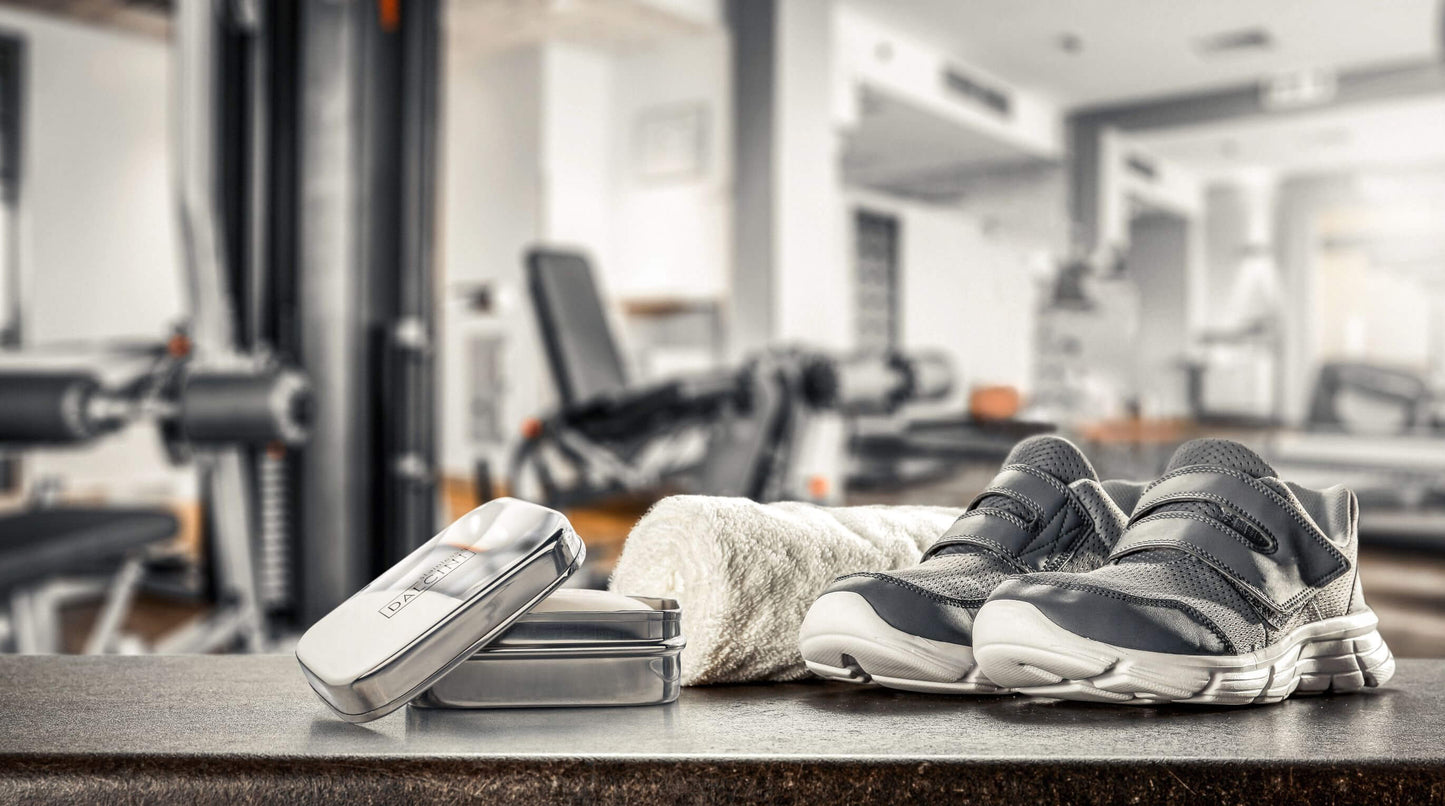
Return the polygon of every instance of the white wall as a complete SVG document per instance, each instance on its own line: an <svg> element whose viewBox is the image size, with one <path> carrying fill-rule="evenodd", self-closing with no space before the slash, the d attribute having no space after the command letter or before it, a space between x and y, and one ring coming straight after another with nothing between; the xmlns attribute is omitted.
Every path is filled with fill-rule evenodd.
<svg viewBox="0 0 1445 806"><path fill-rule="evenodd" d="M1140 302L1138 339L1127 347L1134 362L1136 389L1145 416L1158 418L1188 416L1187 377L1183 364L1190 347L1190 288L1193 283L1192 268L1202 262L1198 255L1201 239L1197 222L1181 216L1162 214L1146 214L1134 218L1129 229L1129 248L1125 258L1127 275L1138 290Z"/></svg>
<svg viewBox="0 0 1445 806"><path fill-rule="evenodd" d="M1027 395L1034 389L1040 282L1067 247L1069 230L1064 171L1055 164L1002 169L978 175L959 185L961 197L944 205L906 200L872 191L848 188L848 210L862 208L899 216L901 228L901 335L906 349L943 348L954 360L958 384L947 405L962 405L970 388L986 385L1012 385Z"/></svg>
<svg viewBox="0 0 1445 806"><path fill-rule="evenodd" d="M572 245L583 249L593 257L594 266L605 273L613 271L613 173L612 157L613 61L603 50L557 41L541 47L540 132L540 238L550 243Z"/></svg>
<svg viewBox="0 0 1445 806"><path fill-rule="evenodd" d="M20 246L26 343L33 344L116 338L161 338L185 309L168 154L171 124L167 42L0 8L0 29L22 35L28 41ZM153 428L135 427L82 450L33 451L27 454L28 476L61 475L73 492L105 494L118 499L161 498L187 493L193 476L168 467Z"/></svg>
<svg viewBox="0 0 1445 806"><path fill-rule="evenodd" d="M502 333L509 341L503 416L508 429L553 404L555 397L522 274L521 257L526 247L538 242L584 250L592 257L602 291L612 301L628 298L715 298L727 293L731 177L727 37L720 29L622 51L557 41L500 51L468 49L462 37L448 49L442 154L442 262L448 288L480 282L495 283L504 304L498 316L480 317L455 306L448 307L443 353L441 460L447 472L467 472L476 456L467 439L466 338L476 332ZM706 111L706 155L699 175L651 182L638 172L635 133L640 117L652 110L678 104L701 105Z"/></svg>
<svg viewBox="0 0 1445 806"><path fill-rule="evenodd" d="M157 337L184 309L168 155L170 127L167 43L159 40L62 22L46 17L0 8L0 27L23 35L29 44L24 146L22 261L26 281L26 340L32 343L122 336Z"/></svg>
<svg viewBox="0 0 1445 806"><path fill-rule="evenodd" d="M904 349L944 349L953 360L958 382L948 402L955 407L965 402L969 388L985 385L1011 385L1026 392L1032 387L1036 313L1036 284L1034 273L1039 247L1006 235L987 219L966 209L904 201L858 190L849 194L849 206L897 216L900 222L900 333Z"/></svg>
<svg viewBox="0 0 1445 806"><path fill-rule="evenodd" d="M611 157L616 168L613 216L615 250L613 264L607 268L611 288L620 298L722 298L729 292L731 261L732 125L729 40L725 31L717 30L620 55L615 59ZM657 180L646 177L638 164L637 131L649 114L685 108L701 109L705 121L702 171L696 176Z"/></svg>
<svg viewBox="0 0 1445 806"><path fill-rule="evenodd" d="M1369 255L1363 250L1337 250L1322 253L1317 260L1317 305L1315 318L1333 325L1318 329L1313 352L1318 361L1364 361L1389 366L1404 367L1427 373L1431 371L1431 325L1434 293L1417 276L1372 265Z"/></svg>
<svg viewBox="0 0 1445 806"><path fill-rule="evenodd" d="M439 458L444 471L467 474L475 457L468 439L469 393L466 385L466 338L479 331L501 334L508 340L502 419L510 428L541 407L547 378L532 313L525 297L521 260L524 249L540 237L542 224L541 127L542 56L536 48L481 53L459 46L446 47L441 153L440 254L443 282L449 300L457 287L489 282L496 292L497 314L483 317L449 305L443 326L440 390L442 405Z"/></svg>
<svg viewBox="0 0 1445 806"><path fill-rule="evenodd" d="M775 127L774 136L775 328L774 339L845 350L853 345L853 283L838 158L840 139L834 124L833 8L830 0L790 0L778 4Z"/></svg>
<svg viewBox="0 0 1445 806"><path fill-rule="evenodd" d="M447 281L520 278L520 257L523 247L537 236L542 205L540 167L540 103L541 79L540 52L530 48L499 53L476 54L449 48L447 55L442 142L442 250Z"/></svg>

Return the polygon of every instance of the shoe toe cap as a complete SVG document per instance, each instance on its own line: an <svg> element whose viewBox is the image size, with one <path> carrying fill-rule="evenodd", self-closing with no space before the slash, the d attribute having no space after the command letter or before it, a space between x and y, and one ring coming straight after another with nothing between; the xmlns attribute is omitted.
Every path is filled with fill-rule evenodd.
<svg viewBox="0 0 1445 806"><path fill-rule="evenodd" d="M1168 654L1215 655L1230 653L1225 637L1201 614L1184 604L1166 599L1145 599L1090 584L1085 575L1024 575L1005 581L994 592L989 601L1014 600L1031 604L1055 625L1080 636L1123 648Z"/></svg>
<svg viewBox="0 0 1445 806"><path fill-rule="evenodd" d="M973 619L977 607L929 591L906 581L881 573L865 573L847 576L836 581L823 593L850 592L863 598L881 619L899 631L931 640L963 645L971 645Z"/></svg>

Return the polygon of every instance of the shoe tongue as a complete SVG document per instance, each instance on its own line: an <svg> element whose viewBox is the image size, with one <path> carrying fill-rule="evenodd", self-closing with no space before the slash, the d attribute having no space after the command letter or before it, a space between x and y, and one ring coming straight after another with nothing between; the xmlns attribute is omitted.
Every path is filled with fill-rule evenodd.
<svg viewBox="0 0 1445 806"><path fill-rule="evenodd" d="M1098 480L1097 474L1088 460L1079 449L1066 439L1051 435L1039 435L1022 440L1011 451L1005 461L1004 465L1025 465L1049 475L1066 485L1082 479ZM1003 495L989 495L979 499L979 506L1004 509L1026 519L1030 515L1018 501Z"/></svg>
<svg viewBox="0 0 1445 806"><path fill-rule="evenodd" d="M1182 445L1176 450L1166 468L1166 473L1190 466L1208 466L1221 467L1246 473L1257 478L1277 476L1273 468L1252 450L1239 443L1225 439L1206 438L1193 440Z"/></svg>

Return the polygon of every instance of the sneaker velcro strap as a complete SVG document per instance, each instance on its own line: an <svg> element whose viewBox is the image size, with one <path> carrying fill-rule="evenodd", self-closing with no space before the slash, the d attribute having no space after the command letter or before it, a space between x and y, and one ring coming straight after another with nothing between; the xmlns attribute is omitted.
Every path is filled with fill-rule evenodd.
<svg viewBox="0 0 1445 806"><path fill-rule="evenodd" d="M1276 546L1292 541L1292 534L1312 537L1324 546L1329 546L1328 540L1316 524L1308 518L1294 501L1259 479L1241 472L1223 468L1190 467L1167 474L1147 488L1135 507L1132 520L1140 520L1162 505L1184 502L1204 502L1218 505L1236 514L1266 536L1268 544L1261 548L1268 553L1274 551Z"/></svg>
<svg viewBox="0 0 1445 806"><path fill-rule="evenodd" d="M1068 501L1068 487L1054 477L1025 465L1010 465L1004 467L987 489L980 493L970 506L926 553L927 557L948 546L965 544L983 547L1025 570L1035 570L1022 564L1019 558L1029 551L1041 528L1060 515ZM1032 523L1005 509L979 505L982 500L992 495L1001 495L1019 503L1031 513Z"/></svg>
<svg viewBox="0 0 1445 806"><path fill-rule="evenodd" d="M951 546L968 545L982 548L1000 557L1023 572L1030 570L1017 559L1018 549L1033 538L1025 523L1009 512L990 508L981 508L964 513L924 554L923 559L929 559L943 549Z"/></svg>
<svg viewBox="0 0 1445 806"><path fill-rule="evenodd" d="M1042 522L1050 520L1067 501L1069 491L1067 486L1053 476L1026 465L1006 465L995 477L988 488L978 495L970 506L970 510L974 509L983 498L995 494L1005 495L1023 504L1033 512L1036 519Z"/></svg>
<svg viewBox="0 0 1445 806"><path fill-rule="evenodd" d="M1146 549L1171 548L1188 552L1235 580L1243 590L1279 613L1290 614L1303 605L1318 589L1348 569L1348 561L1315 524L1286 496L1253 476L1228 469L1192 467L1168 474L1149 488L1139 502L1129 526L1112 553L1111 560ZM1216 518L1184 510L1154 511L1163 505L1183 502L1206 502L1218 505L1252 526L1264 539L1252 537Z"/></svg>

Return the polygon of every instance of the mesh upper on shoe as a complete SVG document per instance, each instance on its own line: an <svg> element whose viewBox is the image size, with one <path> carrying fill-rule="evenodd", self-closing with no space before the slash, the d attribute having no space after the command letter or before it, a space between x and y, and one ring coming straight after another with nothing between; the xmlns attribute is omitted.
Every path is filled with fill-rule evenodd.
<svg viewBox="0 0 1445 806"><path fill-rule="evenodd" d="M1282 633L1309 622L1346 613L1350 605L1354 576L1346 574L1323 588L1305 608L1274 629L1267 625L1261 608L1242 593L1225 575L1191 554L1176 549L1158 548L1134 553L1084 574L1042 573L1028 575L1029 582L1102 588L1142 599L1175 603L1182 612L1194 611L1202 615L1227 638L1234 654L1260 650ZM1205 439L1188 442L1175 453L1165 472L1202 465L1234 469L1259 478L1272 478L1276 473L1262 458L1242 445L1227 440ZM1154 511L1182 510L1223 521L1236 530L1254 530L1229 510L1212 503L1191 501L1166 505Z"/></svg>
<svg viewBox="0 0 1445 806"><path fill-rule="evenodd" d="M1166 469L1166 473L1183 467L1200 466L1211 466L1235 469L1258 478L1273 477L1277 475L1272 467L1248 447L1232 440L1211 438L1204 438L1190 441L1181 446L1174 453Z"/></svg>
<svg viewBox="0 0 1445 806"><path fill-rule="evenodd" d="M1008 576L1019 573L1019 569L1000 556L975 546L958 545L947 547L918 565L885 574L942 597L979 604ZM1071 442L1055 436L1041 435L1021 441L1006 458L1005 465L1026 465L1049 474L1066 485L1084 479L1097 480L1097 475L1087 459ZM1045 542L1051 539L1059 547L1077 547L1069 558L1060 553L1045 560L1045 567L1068 559L1068 568L1081 570L1098 566L1107 555L1118 533L1100 537L1093 528L1093 520L1103 517L1118 521L1118 531L1123 531L1119 512L1103 513L1096 502L1075 497L1075 502L1081 504L1089 515L1069 534L1043 535ZM1027 521L1034 521L1033 515L1024 505L1005 495L988 495L979 499L978 506L1004 509ZM1031 523L1035 535L1045 529L1062 530L1063 518L1050 524ZM1082 543L1075 540L1078 528L1089 530Z"/></svg>
<svg viewBox="0 0 1445 806"><path fill-rule="evenodd" d="M1082 479L1098 480L1098 476L1088 459L1070 442L1062 438L1046 435L1041 435L1023 440L1013 448L1005 461L1004 465L1017 464L1028 465L1051 475L1066 484Z"/></svg>
<svg viewBox="0 0 1445 806"><path fill-rule="evenodd" d="M979 552L940 555L908 568L885 574L907 582L932 593L954 600L981 602L1008 576L1019 572L997 555Z"/></svg>
<svg viewBox="0 0 1445 806"><path fill-rule="evenodd" d="M1320 590L1305 607L1275 628L1268 630L1268 642L1296 628L1315 621L1342 615L1350 611L1357 579L1354 574L1343 574Z"/></svg>

